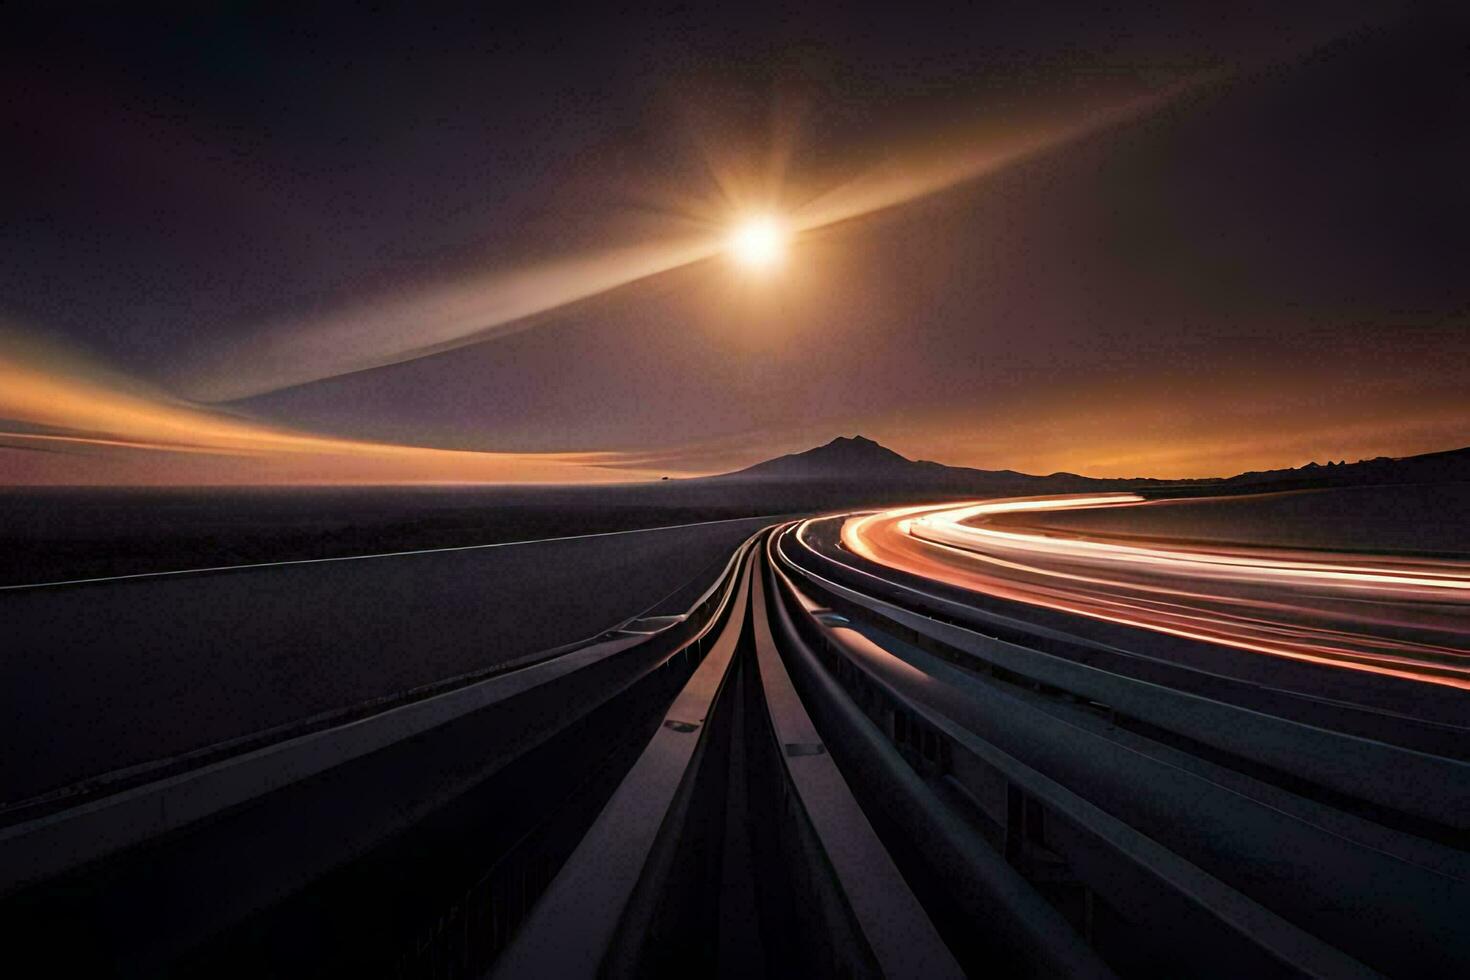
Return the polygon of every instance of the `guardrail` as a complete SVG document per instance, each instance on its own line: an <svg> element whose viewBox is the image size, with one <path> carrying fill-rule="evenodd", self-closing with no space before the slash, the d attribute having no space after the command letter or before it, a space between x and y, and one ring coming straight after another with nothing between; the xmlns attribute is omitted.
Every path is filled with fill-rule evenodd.
<svg viewBox="0 0 1470 980"><path fill-rule="evenodd" d="M1470 966L1470 941L1459 922L1470 903L1470 855L1445 844L1470 818L1442 807L1470 800L1466 763L1329 730L1178 689L973 629L961 603L868 579L823 573L787 553L794 524L748 538L686 615L631 622L581 645L339 725L312 730L0 830L0 932L13 958L44 951L53 971L218 974L395 972L398 976L620 977L738 972L870 977L1183 975L1369 977L1375 969L1444 975ZM1393 826L1370 823L1362 813L1391 814Z"/></svg>
<svg viewBox="0 0 1470 980"><path fill-rule="evenodd" d="M637 729L636 719L677 691L728 614L738 584L734 573L757 539L753 536L733 554L722 573L684 616L651 632L605 635L577 649L333 728L315 731L0 830L0 930L14 947L61 951L79 966L126 961L143 973L189 956L225 961L235 953L199 954L205 942L238 952L227 932L249 918L256 932L294 897L313 890L351 906L350 868L392 848L445 813L484 808L498 778L517 779L555 801L563 771L538 782L528 761L540 757L566 759L572 775L605 759L608 747ZM91 948L66 942L76 921L94 924ZM303 915L317 915L325 943L331 930L309 901Z"/></svg>
<svg viewBox="0 0 1470 980"><path fill-rule="evenodd" d="M1147 739L1108 734L1115 706L1056 681L1077 675L1130 687L1141 700L1149 686L1007 643L1003 663L990 664L998 642L986 638L974 647L942 642L967 632L830 580L781 555L775 548L782 570L800 579L807 605L838 609L854 618L807 613L807 641L832 659L829 669L864 697L884 703L892 737L936 777L955 784L998 827L1007 847L1020 854L1028 838L1028 812L1034 812L1048 851L1063 858L1067 872L1101 895L1097 874L1100 831L1113 835L1103 851L1141 871L1206 913L1199 923L1173 934L1200 937L1193 954L1206 966L1227 963L1230 943L1206 935L1224 929L1278 965L1331 976L1358 968L1333 946L1392 971L1443 972L1470 963L1470 951L1456 910L1470 906L1469 863L1463 851L1371 824L1321 803L1266 786ZM1466 791L1467 780L1456 760L1430 760L1457 781L1439 799ZM1217 718L1250 714L1230 705L1209 705ZM1149 889L1113 893L1112 901L1142 901ZM1017 776L1018 755L1034 760L1029 777ZM1134 702L1157 722L1162 716L1151 703ZM1306 737L1332 739L1336 734L1307 728ZM1162 691L1165 705L1178 705L1178 692ZM1236 746L1233 730L1212 738ZM1395 747L1372 745L1392 757L1405 754ZM1065 788L1083 793L1068 800L1055 794ZM1187 958L1180 966L1198 974L1200 965ZM1198 956L1201 948L1219 948L1220 956ZM1160 948L1164 934L1156 931L1149 945ZM873 622L883 632L871 634L862 622ZM1034 783L1043 772L1054 784Z"/></svg>
<svg viewBox="0 0 1470 980"><path fill-rule="evenodd" d="M513 944L493 968L495 977L585 977L702 976L724 971L752 975L959 977L962 972L871 827L791 685L767 624L762 559L753 556L741 586L748 617L730 622L569 860L560 871Z"/></svg>
<svg viewBox="0 0 1470 980"><path fill-rule="evenodd" d="M1046 647L1061 640L1053 631L1040 631L1034 645L980 633L988 621L974 609L931 593L906 588L851 568L847 579L863 575L861 582L838 580L844 569L827 559L825 576L783 554L783 559L821 590L832 606L857 617L876 620L906 640L970 669L982 668L1104 706L1117 717L1130 719L1254 765L1253 773L1276 774L1289 789L1312 785L1336 804L1357 800L1364 815L1462 848L1470 844L1470 762L1326 727L1336 714L1362 715L1362 708L1315 701L1316 725L1232 702L1231 697L1258 692L1216 676L1205 678L1215 698L1106 668L1114 663L1086 657L1112 651L1071 638L1067 656ZM1173 679L1199 672L1175 666ZM1441 733L1463 740L1470 730Z"/></svg>
<svg viewBox="0 0 1470 980"><path fill-rule="evenodd" d="M881 815L885 844L903 854L927 906L967 973L995 972L1009 976L1107 977L1113 975L1082 938L1046 900L943 801L922 775L903 758L890 731L880 730L824 666L802 636L785 601L775 601L773 618L804 700L849 779L857 783L866 808ZM769 579L775 594L789 596L788 583L776 576ZM930 736L924 755L935 758L940 744Z"/></svg>

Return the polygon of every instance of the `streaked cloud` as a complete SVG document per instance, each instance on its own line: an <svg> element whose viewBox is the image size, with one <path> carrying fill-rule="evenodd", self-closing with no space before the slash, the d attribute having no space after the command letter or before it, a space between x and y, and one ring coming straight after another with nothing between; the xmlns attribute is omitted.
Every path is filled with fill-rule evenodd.
<svg viewBox="0 0 1470 980"><path fill-rule="evenodd" d="M23 484L72 483L161 483L254 484L258 483L569 482L623 481L647 475L610 453L562 454L465 452L332 437L273 426L169 396L125 376L39 344L12 331L0 334L0 482Z"/></svg>
<svg viewBox="0 0 1470 980"><path fill-rule="evenodd" d="M228 402L348 373L406 361L533 327L537 315L722 254L730 232L709 217L722 209L714 206L697 218L673 220L682 233L667 239L493 271L454 282L401 291L313 316L295 316L268 323L225 345L194 351L177 383L180 390L203 402ZM897 154L794 208L787 221L792 232L798 235L895 207L989 175L1031 155L1060 146L1153 109L1209 76L1202 75L1187 83L1140 96L1136 91L1109 103L1012 126L944 132L924 147ZM726 219L738 219L740 203L725 202Z"/></svg>

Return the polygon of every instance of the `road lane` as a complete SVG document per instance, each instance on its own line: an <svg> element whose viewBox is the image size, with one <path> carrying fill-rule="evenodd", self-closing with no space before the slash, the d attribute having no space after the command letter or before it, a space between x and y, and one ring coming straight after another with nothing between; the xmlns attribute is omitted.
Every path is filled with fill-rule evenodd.
<svg viewBox="0 0 1470 980"><path fill-rule="evenodd" d="M410 553L367 560L313 562L173 576L158 576L0 593L0 618L5 630L1 707L7 751L0 755L0 801L11 802L125 766L167 757L476 670L587 637L640 612L697 575L712 580L734 547L770 519L755 518L461 550Z"/></svg>
<svg viewBox="0 0 1470 980"><path fill-rule="evenodd" d="M1205 542L1169 537L1060 530L1045 519L1056 512L1138 506L1143 499L1130 493L1014 499L898 509L849 519L842 528L842 545L862 558L912 574L1005 599L1253 652L1470 690L1470 562L1448 559Z"/></svg>

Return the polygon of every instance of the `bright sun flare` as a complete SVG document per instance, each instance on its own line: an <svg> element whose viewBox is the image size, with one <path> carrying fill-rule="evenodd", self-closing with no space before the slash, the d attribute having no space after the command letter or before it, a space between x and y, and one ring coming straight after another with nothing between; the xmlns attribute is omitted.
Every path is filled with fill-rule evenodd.
<svg viewBox="0 0 1470 980"><path fill-rule="evenodd" d="M731 254L741 265L755 269L766 269L778 264L785 254L787 238L787 231L775 217L763 215L749 218L741 222L731 233L728 244Z"/></svg>

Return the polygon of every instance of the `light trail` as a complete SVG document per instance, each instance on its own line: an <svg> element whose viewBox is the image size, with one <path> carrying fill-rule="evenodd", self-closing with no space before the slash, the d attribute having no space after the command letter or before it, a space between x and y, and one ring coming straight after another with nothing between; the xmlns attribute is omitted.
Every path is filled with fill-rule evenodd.
<svg viewBox="0 0 1470 980"><path fill-rule="evenodd" d="M844 547L862 558L900 571L1006 599L1169 634L1304 661L1470 689L1470 562L1448 560L1207 543L1129 535L1126 541L1096 533L1066 533L1028 523L1027 516L1062 509L1133 506L1145 501L1134 493L1010 499L893 510L848 519L840 532Z"/></svg>

